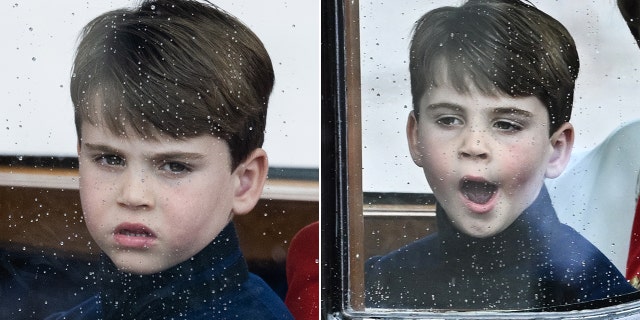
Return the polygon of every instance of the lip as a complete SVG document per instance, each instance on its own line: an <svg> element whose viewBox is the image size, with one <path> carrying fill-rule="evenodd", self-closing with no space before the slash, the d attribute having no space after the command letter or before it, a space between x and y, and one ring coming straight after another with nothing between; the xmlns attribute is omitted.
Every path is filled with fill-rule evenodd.
<svg viewBox="0 0 640 320"><path fill-rule="evenodd" d="M120 223L115 229L113 233L114 239L119 246L134 249L145 249L150 247L154 243L157 238L154 232L150 228L143 224L137 223Z"/></svg>
<svg viewBox="0 0 640 320"><path fill-rule="evenodd" d="M494 209L497 204L498 194L500 189L498 184L490 181L481 177L471 176L464 176L460 181L459 194L463 202L468 209L472 212L478 214L484 214L488 213ZM490 197L486 202L482 203L475 202L468 198L462 190L462 185L468 181L480 183L485 183L493 185L495 189Z"/></svg>

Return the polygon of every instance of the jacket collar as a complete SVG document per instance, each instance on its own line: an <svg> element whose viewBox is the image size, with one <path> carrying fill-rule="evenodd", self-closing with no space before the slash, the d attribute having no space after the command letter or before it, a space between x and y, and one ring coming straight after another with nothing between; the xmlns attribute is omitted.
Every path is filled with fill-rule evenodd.
<svg viewBox="0 0 640 320"><path fill-rule="evenodd" d="M115 318L141 318L141 316L159 318L166 316L183 314L197 305L210 304L231 290L239 290L240 284L248 280L248 268L239 248L239 244L233 223L229 223L211 243L192 258L164 271L150 275L141 275L119 272L110 259L104 253L101 260L101 274L99 278L102 308L106 319Z"/></svg>
<svg viewBox="0 0 640 320"><path fill-rule="evenodd" d="M458 231L447 216L443 208L438 203L436 211L438 230L438 239L441 244L441 254L445 264L455 264L457 269L466 267L480 271L487 268L496 269L508 267L515 261L522 261L531 260L548 251L549 245L549 237L559 222L546 187L543 186L536 200L506 229L497 235L486 238L475 238Z"/></svg>

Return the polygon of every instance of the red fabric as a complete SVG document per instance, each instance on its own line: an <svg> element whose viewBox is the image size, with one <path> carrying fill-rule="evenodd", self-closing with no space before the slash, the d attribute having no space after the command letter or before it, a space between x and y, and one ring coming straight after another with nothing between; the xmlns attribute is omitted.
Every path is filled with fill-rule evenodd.
<svg viewBox="0 0 640 320"><path fill-rule="evenodd" d="M640 278L639 280L640 272L640 201L638 201L636 206L635 215L633 223L629 251L629 255L627 261L627 265L626 276L629 281L637 288L640 283Z"/></svg>
<svg viewBox="0 0 640 320"><path fill-rule="evenodd" d="M290 245L287 257L286 266L286 271L288 286L288 290L285 299L285 303L296 320L315 320L319 319L319 222L314 222L300 230L293 238Z"/></svg>

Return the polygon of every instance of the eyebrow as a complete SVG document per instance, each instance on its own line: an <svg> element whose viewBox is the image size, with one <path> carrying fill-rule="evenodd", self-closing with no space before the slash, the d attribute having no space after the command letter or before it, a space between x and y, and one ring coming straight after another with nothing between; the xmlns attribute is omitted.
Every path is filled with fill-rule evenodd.
<svg viewBox="0 0 640 320"><path fill-rule="evenodd" d="M533 117L533 113L523 109L513 106L515 107L500 107L492 109L491 111L493 114L504 115L514 115L519 116L525 118L529 118ZM463 106L453 103L444 102L442 103L435 103L427 105L425 108L426 111L434 111L440 109L445 109L457 111L464 110Z"/></svg>
<svg viewBox="0 0 640 320"><path fill-rule="evenodd" d="M96 151L104 153L122 153L117 149L107 145L98 144L86 143L82 143L81 146L83 148L87 148L95 152Z"/></svg>
<svg viewBox="0 0 640 320"><path fill-rule="evenodd" d="M460 110L465 109L460 105L452 103L444 102L442 103L436 103L430 104L425 107L425 111L431 111L439 109L440 109Z"/></svg>
<svg viewBox="0 0 640 320"><path fill-rule="evenodd" d="M173 159L186 159L195 160L199 159L204 158L204 155L200 153L187 152L175 151L170 151L166 152L154 153L145 157L156 161L160 160ZM84 143L83 146L95 152L99 152L109 154L122 154L123 152L116 148L107 145L87 143Z"/></svg>
<svg viewBox="0 0 640 320"><path fill-rule="evenodd" d="M162 160L180 159L181 160L195 160L203 158L205 156L199 153L181 152L163 152L165 153L161 153L153 154L153 157L149 157L155 161Z"/></svg>
<svg viewBox="0 0 640 320"><path fill-rule="evenodd" d="M516 107L503 107L499 108L494 108L493 113L501 115L514 115L526 118L530 118L533 117L533 113L530 112Z"/></svg>

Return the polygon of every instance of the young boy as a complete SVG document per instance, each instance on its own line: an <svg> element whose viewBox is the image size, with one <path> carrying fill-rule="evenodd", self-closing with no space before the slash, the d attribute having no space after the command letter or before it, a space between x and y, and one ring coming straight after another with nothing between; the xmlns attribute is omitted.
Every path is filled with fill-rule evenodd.
<svg viewBox="0 0 640 320"><path fill-rule="evenodd" d="M574 87L580 65L573 39L560 23L531 5L515 0L471 0L459 7L443 7L430 11L416 22L410 50L411 87L414 107L408 118L407 133L410 152L415 164L422 168L437 200L436 218L439 231L382 257L373 257L366 264L367 305L371 307L431 309L526 309L570 304L610 297L635 291L602 253L574 230L558 221L544 183L544 178L555 178L563 171L569 159L575 131L570 123Z"/></svg>
<svg viewBox="0 0 640 320"><path fill-rule="evenodd" d="M249 213L260 197L268 168L267 155L262 148L268 100L274 83L274 75L269 55L255 34L235 18L220 9L190 0L144 1L139 7L108 12L96 18L85 27L75 58L70 88L74 106L80 166L80 194L87 227L94 240L104 252L98 277L99 294L69 311L51 317L69 319L292 319L279 297L258 277L248 272L231 220L233 216Z"/></svg>

